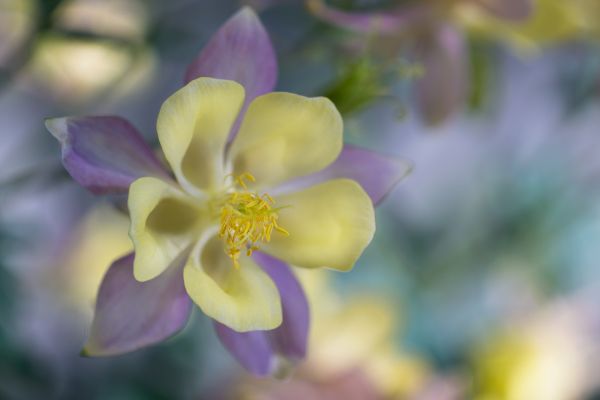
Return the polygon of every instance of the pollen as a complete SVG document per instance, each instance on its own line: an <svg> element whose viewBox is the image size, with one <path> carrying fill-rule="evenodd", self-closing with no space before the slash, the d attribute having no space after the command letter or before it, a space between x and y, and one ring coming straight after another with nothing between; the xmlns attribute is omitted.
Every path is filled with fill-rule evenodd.
<svg viewBox="0 0 600 400"><path fill-rule="evenodd" d="M232 260L235 267L239 269L239 257L243 250L248 257L252 255L253 251L258 250L261 242L265 243L269 242L274 231L284 235L289 235L288 231L278 225L278 211L282 208L275 208L273 198L266 193L261 195L248 190L246 181L254 182L254 177L247 172L234 179L240 190L227 194L220 212L220 228L219 235L225 242L225 252Z"/></svg>

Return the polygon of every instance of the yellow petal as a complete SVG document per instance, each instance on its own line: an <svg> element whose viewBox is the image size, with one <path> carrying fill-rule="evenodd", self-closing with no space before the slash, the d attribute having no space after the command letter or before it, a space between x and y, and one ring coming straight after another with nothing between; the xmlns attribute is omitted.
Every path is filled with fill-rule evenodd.
<svg viewBox="0 0 600 400"><path fill-rule="evenodd" d="M157 120L157 130L160 143L166 157L180 184L191 193L199 193L198 189L208 191L221 184L224 178L223 161L225 145L232 126L236 119L244 99L244 88L236 82L209 78L199 78L189 83L166 100L162 106Z"/></svg>
<svg viewBox="0 0 600 400"><path fill-rule="evenodd" d="M132 182L129 191L128 205L131 219L130 234L135 249L134 276L139 281L147 281L157 276L164 271L177 256L191 244L193 240L199 238L199 233L204 221L202 211L193 198L171 185L159 179L150 177L144 177Z"/></svg>
<svg viewBox="0 0 600 400"><path fill-rule="evenodd" d="M336 309L333 304L321 303L315 308L313 328L311 334L312 353L307 361L319 369L321 373L329 376L339 374L346 369L365 365L367 361L374 359L374 354L378 349L392 341L394 326L394 318L398 310L393 310L389 304L382 299L373 297L359 296L341 302L340 307Z"/></svg>
<svg viewBox="0 0 600 400"><path fill-rule="evenodd" d="M331 101L323 97L309 98L289 93L270 93L257 98L250 104L237 136L233 142L229 158L236 176L248 171L255 177L259 186L271 186L289 179L309 174L321 170L335 160L341 151L343 124L341 116Z"/></svg>
<svg viewBox="0 0 600 400"><path fill-rule="evenodd" d="M523 22L505 21L488 14L474 3L463 2L456 10L456 15L458 22L466 27L471 33L495 40L503 40L514 46L526 55L529 53L541 50L541 47L574 39L586 33L591 26L587 26L589 21L593 21L593 11L585 2L577 1L545 0L534 0L534 11L530 17ZM593 0L588 4L597 3L597 0Z"/></svg>
<svg viewBox="0 0 600 400"><path fill-rule="evenodd" d="M132 251L132 244L127 234L129 223L127 216L106 204L102 204L91 209L77 226L73 232L64 258L60 258L58 268L48 269L48 278L57 283L60 294L72 305L86 317L86 321L91 324L94 305L100 284L108 268L114 260ZM56 276L57 270L60 275L58 280Z"/></svg>
<svg viewBox="0 0 600 400"><path fill-rule="evenodd" d="M267 274L248 257L244 256L240 257L240 268L235 268L230 258L225 254L222 241L213 235L204 245L201 240L190 258L184 270L184 280L186 289L191 298L202 310L205 314L230 328L240 332L255 330L269 330L278 327L282 321L282 314L279 294L276 287Z"/></svg>
<svg viewBox="0 0 600 400"><path fill-rule="evenodd" d="M345 271L350 270L363 251L370 242L375 232L375 221L373 205L369 197L357 182L347 179L338 179L328 181L301 191L275 198L275 204L283 207L279 212L278 224L289 232L287 236L274 232L269 243L260 248L267 252L293 265L309 268L325 267Z"/></svg>

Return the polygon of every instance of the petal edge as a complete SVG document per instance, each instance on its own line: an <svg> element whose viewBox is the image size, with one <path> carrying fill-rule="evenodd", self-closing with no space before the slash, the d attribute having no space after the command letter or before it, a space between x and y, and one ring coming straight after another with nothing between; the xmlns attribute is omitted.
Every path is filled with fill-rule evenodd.
<svg viewBox="0 0 600 400"><path fill-rule="evenodd" d="M86 117L67 117L48 119L44 123L50 132L61 144L63 163L65 167L74 180L95 194L118 193L126 192L130 183L141 176L156 176L169 179L168 173L138 131L125 119L115 116L90 116Z"/></svg>
<svg viewBox="0 0 600 400"><path fill-rule="evenodd" d="M372 239L375 232L375 220L373 203L362 187L355 181L348 179L335 179L315 185L297 192L275 197L275 202L282 205L278 221L279 225L289 232L289 236L273 234L269 243L265 243L261 248L262 251L295 266L307 268L318 268L323 267L343 271L349 271Z"/></svg>
<svg viewBox="0 0 600 400"><path fill-rule="evenodd" d="M314 185L329 180L341 178L347 178L358 182L368 194L375 206L379 205L398 183L412 171L412 163L398 158L360 147L346 144L339 156L331 165L316 173L286 183L275 189L272 194L285 193Z"/></svg>
<svg viewBox="0 0 600 400"><path fill-rule="evenodd" d="M236 81L244 86L247 94L247 103L256 97L273 90L277 79L277 62L274 49L268 34L255 12L250 7L244 7L225 22L222 26L212 37L197 57L189 66L185 75L186 83L203 76Z"/></svg>
<svg viewBox="0 0 600 400"><path fill-rule="evenodd" d="M115 261L108 270L100 287L90 335L82 353L87 356L109 356L132 351L165 340L183 328L188 319L192 304L184 289L182 273L182 265L173 265L169 271L153 281L141 283L133 278L133 253Z"/></svg>

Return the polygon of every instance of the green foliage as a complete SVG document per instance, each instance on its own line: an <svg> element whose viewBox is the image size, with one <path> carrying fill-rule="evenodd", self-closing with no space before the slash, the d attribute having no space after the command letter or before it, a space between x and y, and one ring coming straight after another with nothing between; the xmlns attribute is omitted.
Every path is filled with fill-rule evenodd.
<svg viewBox="0 0 600 400"><path fill-rule="evenodd" d="M375 99L385 94L386 90L381 80L381 71L374 63L367 59L361 59L344 67L338 78L330 87L325 90L323 95L331 99L336 105L339 111L344 115L352 114L371 102Z"/></svg>

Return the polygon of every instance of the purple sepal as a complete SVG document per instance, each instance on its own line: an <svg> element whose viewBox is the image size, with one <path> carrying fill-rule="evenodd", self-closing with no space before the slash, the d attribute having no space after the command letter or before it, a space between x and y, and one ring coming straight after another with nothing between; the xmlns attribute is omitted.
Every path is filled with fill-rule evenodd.
<svg viewBox="0 0 600 400"><path fill-rule="evenodd" d="M70 117L50 119L46 120L46 127L61 143L63 164L74 180L95 194L118 193L126 193L131 182L142 176L156 176L168 179L168 173L138 131L125 119L115 116L89 116L87 117Z"/></svg>
<svg viewBox="0 0 600 400"><path fill-rule="evenodd" d="M282 324L276 329L269 331L254 331L242 333L233 330L217 322L214 323L217 334L221 342L241 365L256 376L267 376L275 373L278 366L278 356L282 357L293 363L299 361L305 357L308 337L310 319L308 302L302 288L288 265L279 260L260 252L255 252L253 258L271 278L278 288L281 298L283 318Z"/></svg>
<svg viewBox="0 0 600 400"><path fill-rule="evenodd" d="M185 78L186 83L199 77L211 77L221 79L233 80L243 85L246 91L246 104L259 95L272 91L275 86L278 72L276 55L267 32L257 16L249 7L244 7L229 19L212 37L186 71Z"/></svg>
<svg viewBox="0 0 600 400"><path fill-rule="evenodd" d="M534 5L532 0L476 0L477 3L495 16L502 19L514 22L526 21L533 13Z"/></svg>
<svg viewBox="0 0 600 400"><path fill-rule="evenodd" d="M419 45L416 52L417 61L423 63L425 74L417 83L417 95L420 108L425 120L431 124L438 124L444 121L464 104L467 92L467 52L463 37L459 32L449 25L441 25L430 37L426 37Z"/></svg>
<svg viewBox="0 0 600 400"><path fill-rule="evenodd" d="M105 356L121 354L163 341L183 328L188 320L192 303L185 290L183 280L183 264L180 260L157 278L146 282L137 282L133 275L133 261L134 257L133 253L114 262L107 272L99 289L94 318L88 340L81 354L88 356Z"/></svg>
<svg viewBox="0 0 600 400"><path fill-rule="evenodd" d="M256 376L266 376L270 375L275 367L275 355L265 331L253 331L241 333L233 330L224 325L214 321L215 330L219 339L223 345L242 366L249 372Z"/></svg>
<svg viewBox="0 0 600 400"><path fill-rule="evenodd" d="M275 351L288 359L295 361L303 359L306 355L310 318L309 305L303 289L289 266L281 260L261 252L254 252L253 258L271 278L278 288L281 299L283 320L281 325L276 329L266 332Z"/></svg>
<svg viewBox="0 0 600 400"><path fill-rule="evenodd" d="M308 7L312 14L321 19L333 25L356 32L366 33L397 34L405 31L417 25L432 12L430 5L419 4L412 6L403 6L383 12L350 12L337 9L328 5L322 0L307 0Z"/></svg>
<svg viewBox="0 0 600 400"><path fill-rule="evenodd" d="M378 205L395 186L413 169L411 164L403 160L366 149L346 144L336 161L326 168L316 173L290 181L278 188L277 191L288 192L308 187L328 180L340 178L347 178L357 181L372 199L374 205Z"/></svg>

